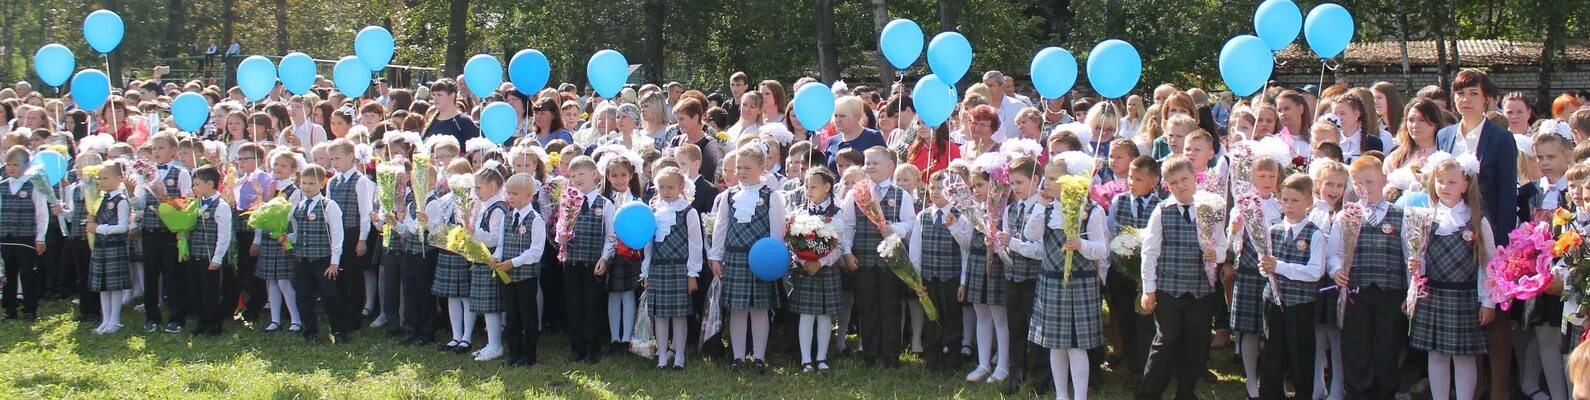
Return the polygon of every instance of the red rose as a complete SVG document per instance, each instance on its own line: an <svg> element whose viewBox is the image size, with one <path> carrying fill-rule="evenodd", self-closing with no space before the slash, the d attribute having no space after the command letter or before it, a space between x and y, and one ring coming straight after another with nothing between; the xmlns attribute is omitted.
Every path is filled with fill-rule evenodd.
<svg viewBox="0 0 1590 400"><path fill-rule="evenodd" d="M816 239L816 235L815 232L808 232L806 236L807 236L808 239L812 239L812 240Z"/></svg>
<svg viewBox="0 0 1590 400"><path fill-rule="evenodd" d="M1301 156L1297 156L1292 159L1292 164L1299 167L1307 165L1307 160Z"/></svg>

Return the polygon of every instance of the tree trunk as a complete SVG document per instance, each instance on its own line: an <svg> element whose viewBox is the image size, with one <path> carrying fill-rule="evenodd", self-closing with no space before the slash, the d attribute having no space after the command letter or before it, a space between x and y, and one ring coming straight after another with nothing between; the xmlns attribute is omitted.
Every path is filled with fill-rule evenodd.
<svg viewBox="0 0 1590 400"><path fill-rule="evenodd" d="M874 28L874 37L880 37L883 29L890 20L887 5L887 0L871 0ZM881 51L878 51L875 62L877 66L880 80L880 87L884 87L890 83L895 81L895 72L892 66L883 55Z"/></svg>
<svg viewBox="0 0 1590 400"><path fill-rule="evenodd" d="M111 82L112 87L124 87L125 83L122 73L122 56L112 52L106 59L107 67L108 71L106 71ZM120 12L119 5L117 0L103 0L103 9L115 12Z"/></svg>
<svg viewBox="0 0 1590 400"><path fill-rule="evenodd" d="M1541 52L1537 85L1535 96L1537 103L1535 109L1549 112L1552 102L1551 76L1555 69L1554 60L1555 54L1564 34L1565 16L1557 2L1552 0L1536 2L1542 13L1546 22L1544 41Z"/></svg>
<svg viewBox="0 0 1590 400"><path fill-rule="evenodd" d="M1437 26L1433 31L1435 37L1433 41L1437 51L1438 79L1438 86L1443 87L1448 87L1448 80L1451 69L1451 65L1448 61L1448 56L1445 35L1445 29L1441 27L1447 24L1446 13L1436 10L1432 10L1433 13L1441 16L1437 18ZM1410 92L1414 92L1418 90L1417 88L1409 88Z"/></svg>
<svg viewBox="0 0 1590 400"><path fill-rule="evenodd" d="M1123 8L1121 0L1108 0L1105 5L1106 26L1105 29L1105 38L1123 38L1125 31L1125 24Z"/></svg>
<svg viewBox="0 0 1590 400"><path fill-rule="evenodd" d="M4 52L3 56L4 62L0 64L0 75L6 82L10 82L13 77L12 72L12 68L15 46L13 33L16 29L15 19L16 9L16 2L21 0L6 0L3 6L4 11L4 29L3 38Z"/></svg>
<svg viewBox="0 0 1590 400"><path fill-rule="evenodd" d="M665 83L664 76L666 59L664 50L666 45L664 32L667 10L667 3L663 0L646 0L644 7L646 30L646 45L644 57L645 71L644 81L661 85Z"/></svg>
<svg viewBox="0 0 1590 400"><path fill-rule="evenodd" d="M223 88L231 88L236 84L235 79L235 66L234 61L231 56L227 54L230 44L234 42L234 24L237 17L236 4L236 0L223 0L222 4L222 41L220 49L221 56L220 61L223 67Z"/></svg>
<svg viewBox="0 0 1590 400"><path fill-rule="evenodd" d="M189 44L189 39L193 40L192 44L199 45L203 41L186 34L188 8L190 3L184 0L168 0L167 5L168 18L165 29L165 39L162 44L162 57L170 59L179 56L184 45Z"/></svg>
<svg viewBox="0 0 1590 400"><path fill-rule="evenodd" d="M958 23L958 9L955 0L938 0L940 19L940 31L949 31L956 30Z"/></svg>
<svg viewBox="0 0 1590 400"><path fill-rule="evenodd" d="M452 78L461 73L466 60L466 51L468 47L467 25L469 0L451 0L450 5L445 64L442 77Z"/></svg>
<svg viewBox="0 0 1590 400"><path fill-rule="evenodd" d="M288 0L276 0L275 16L276 22L276 39L277 55L281 56L285 56L289 51L288 14Z"/></svg>
<svg viewBox="0 0 1590 400"><path fill-rule="evenodd" d="M840 79L840 68L838 60L837 48L834 43L834 21L833 0L815 0L815 27L820 81L830 83Z"/></svg>
<svg viewBox="0 0 1590 400"><path fill-rule="evenodd" d="M1461 62L1458 48L1459 36L1457 25L1456 0L1447 0L1448 9L1447 16L1448 26L1451 26L1452 31L1449 36L1450 40L1450 49L1452 72L1455 80L1455 75L1461 68Z"/></svg>
<svg viewBox="0 0 1590 400"><path fill-rule="evenodd" d="M1403 88L1406 90L1411 90L1412 81L1410 75L1410 67L1408 46L1409 36L1407 31L1408 19L1408 12L1404 7L1403 0L1396 0L1395 4L1397 17L1396 22L1396 27L1400 41L1401 55L1401 61L1403 80Z"/></svg>

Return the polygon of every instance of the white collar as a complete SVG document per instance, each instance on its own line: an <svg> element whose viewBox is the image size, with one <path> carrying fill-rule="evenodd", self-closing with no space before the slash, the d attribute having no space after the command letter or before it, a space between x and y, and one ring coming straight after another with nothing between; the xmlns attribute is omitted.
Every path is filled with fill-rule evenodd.
<svg viewBox="0 0 1590 400"><path fill-rule="evenodd" d="M532 202L521 208L514 209L513 212L516 218L521 218L530 215L530 212L534 210Z"/></svg>
<svg viewBox="0 0 1590 400"><path fill-rule="evenodd" d="M118 189L111 191L106 194L107 198L111 198L120 195L125 195L124 190L119 188Z"/></svg>
<svg viewBox="0 0 1590 400"><path fill-rule="evenodd" d="M347 178L353 176L357 172L357 168L351 168L344 171L340 171L335 175L339 178Z"/></svg>
<svg viewBox="0 0 1590 400"><path fill-rule="evenodd" d="M892 179L885 179L887 180L880 181L875 183L875 186L880 192L894 185Z"/></svg>
<svg viewBox="0 0 1590 400"><path fill-rule="evenodd" d="M495 195L489 198L482 200L481 204L489 206L490 205L502 201L504 195L500 192Z"/></svg>
<svg viewBox="0 0 1590 400"><path fill-rule="evenodd" d="M1287 230L1289 236L1295 236L1300 233L1302 228L1311 222L1306 216L1297 222L1292 222L1289 218L1283 217L1281 220L1282 227Z"/></svg>
<svg viewBox="0 0 1590 400"><path fill-rule="evenodd" d="M1436 234L1441 235L1449 235L1467 227L1472 217L1469 212L1466 202L1461 200L1455 205L1449 208L1440 202L1434 202L1434 220L1436 224Z"/></svg>
<svg viewBox="0 0 1590 400"><path fill-rule="evenodd" d="M1543 177L1539 181L1539 186L1553 192L1560 192L1566 189L1566 179L1560 178L1558 179L1556 185L1549 182L1548 178Z"/></svg>

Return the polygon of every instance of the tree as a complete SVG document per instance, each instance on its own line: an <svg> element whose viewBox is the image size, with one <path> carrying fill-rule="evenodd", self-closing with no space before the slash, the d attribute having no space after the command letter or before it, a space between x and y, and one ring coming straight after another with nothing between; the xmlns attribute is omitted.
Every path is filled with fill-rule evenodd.
<svg viewBox="0 0 1590 400"><path fill-rule="evenodd" d="M277 55L286 55L289 51L288 12L288 0L276 0L275 5L276 35L275 39L277 52Z"/></svg>
<svg viewBox="0 0 1590 400"><path fill-rule="evenodd" d="M446 52L446 63L443 69L444 76L451 77L460 74L466 61L466 49L468 45L467 20L468 18L469 0L450 0Z"/></svg>
<svg viewBox="0 0 1590 400"><path fill-rule="evenodd" d="M872 7L872 18L874 27L873 38L881 37L882 30L890 20L888 8L887 0L870 0ZM877 51L874 61L878 67L880 82L889 82L893 80L892 66L884 56L881 51Z"/></svg>
<svg viewBox="0 0 1590 400"><path fill-rule="evenodd" d="M815 9L815 27L820 81L833 82L840 79L840 69L837 49L834 43L834 12L832 0L818 0L814 1Z"/></svg>
<svg viewBox="0 0 1590 400"><path fill-rule="evenodd" d="M184 0L167 0L167 7L169 16L166 22L165 37L161 47L162 51L161 57L169 59L181 56L180 50L186 42L185 38L191 38L195 40L194 45L199 45L198 39L186 34L187 30L187 9L190 3Z"/></svg>
<svg viewBox="0 0 1590 400"><path fill-rule="evenodd" d="M958 11L956 7L955 0L938 0L938 8L940 20L940 31L950 31L955 29L958 23Z"/></svg>
<svg viewBox="0 0 1590 400"><path fill-rule="evenodd" d="M665 65L664 49L666 45L664 30L668 10L667 3L663 0L645 0L644 4L646 35L646 43L644 61L646 74L645 79L649 82L659 83L663 82Z"/></svg>

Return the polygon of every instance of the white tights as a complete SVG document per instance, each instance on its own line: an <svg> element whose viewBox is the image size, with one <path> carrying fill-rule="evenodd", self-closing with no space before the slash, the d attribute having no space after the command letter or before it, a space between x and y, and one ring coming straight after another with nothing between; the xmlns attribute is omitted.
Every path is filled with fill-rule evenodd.
<svg viewBox="0 0 1590 400"><path fill-rule="evenodd" d="M626 343L630 342L631 335L634 329L636 314L636 299L633 291L624 291L626 292L609 293L607 298L608 320L611 341Z"/></svg>
<svg viewBox="0 0 1590 400"><path fill-rule="evenodd" d="M1343 370L1341 335L1340 330L1332 324L1314 324L1316 339L1315 370L1313 399L1328 398L1332 400L1339 400L1343 398L1345 389L1345 374ZM1329 362L1331 374L1328 395L1325 380L1326 362Z"/></svg>
<svg viewBox="0 0 1590 400"><path fill-rule="evenodd" d="M855 298L853 293L847 292L842 292L841 297L841 308L837 318L837 333L839 350L844 351L848 346L846 338L849 332L849 324L854 303ZM860 345L858 341L858 349Z"/></svg>
<svg viewBox="0 0 1590 400"><path fill-rule="evenodd" d="M290 319L293 324L301 324L300 316L296 299L296 292L292 285L291 281L287 279L266 280L268 302L270 309L270 315L271 321L280 325L281 319L281 314L284 306L290 314Z"/></svg>
<svg viewBox="0 0 1590 400"><path fill-rule="evenodd" d="M901 300L908 310L911 338L911 351L919 353L923 352L922 337L926 319L924 310L919 300L915 299ZM907 321L902 321L903 325Z"/></svg>
<svg viewBox="0 0 1590 400"><path fill-rule="evenodd" d="M372 313L379 312L376 301L380 285L377 268L370 266L363 274L365 294L365 300L363 308L366 310L372 310Z"/></svg>
<svg viewBox="0 0 1590 400"><path fill-rule="evenodd" d="M1433 352L1429 352L1427 357L1431 396L1433 400L1446 400L1450 398L1454 376L1457 383L1456 392L1458 400L1470 400L1474 399L1478 365L1478 357L1471 355L1463 355L1459 356Z"/></svg>
<svg viewBox="0 0 1590 400"><path fill-rule="evenodd" d="M484 313L483 315L487 332L488 344L482 349L482 353L486 353L490 352L501 353L503 349L502 334L505 322L506 314L501 312L494 313Z"/></svg>
<svg viewBox="0 0 1590 400"><path fill-rule="evenodd" d="M1241 333L1238 337L1239 349L1246 381L1246 387L1247 393L1250 398L1255 398L1259 397L1258 390L1259 378L1258 361L1262 336L1257 333Z"/></svg>
<svg viewBox="0 0 1590 400"><path fill-rule="evenodd" d="M1090 364L1086 349L1051 349L1049 353L1052 377L1054 381L1056 397L1064 399L1067 393L1071 394L1070 400L1086 400L1087 396L1090 371ZM1068 392L1068 385L1071 390ZM1068 384L1068 374L1070 379Z"/></svg>
<svg viewBox="0 0 1590 400"><path fill-rule="evenodd" d="M1527 343L1522 350L1515 345L1515 353L1520 367L1519 378L1520 387L1524 393L1532 395L1540 391L1539 378L1544 374L1547 386L1544 393L1553 399L1565 399L1569 398L1565 380L1565 373L1561 351L1562 334L1557 328L1549 326L1536 326L1529 329L1528 334L1512 336L1518 344Z"/></svg>
<svg viewBox="0 0 1590 400"><path fill-rule="evenodd" d="M686 317L673 317L667 318L659 317L653 319L653 329L656 339L658 355L657 356L658 366L666 365L671 354L673 359L673 365L681 367L685 365L685 359L684 352L687 344ZM670 351L670 338L673 338L671 347Z"/></svg>
<svg viewBox="0 0 1590 400"><path fill-rule="evenodd" d="M123 299L129 291L125 290L118 290L116 291L104 291L99 293L102 322L98 329L101 330L112 329L121 326L120 319L120 315Z"/></svg>
<svg viewBox="0 0 1590 400"><path fill-rule="evenodd" d="M748 327L752 335L752 357L760 360L765 358L765 351L769 330L768 310L762 309L732 309L730 313L730 325L731 345L735 359L743 359L746 355L745 337Z"/></svg>
<svg viewBox="0 0 1590 400"><path fill-rule="evenodd" d="M978 350L978 368L1009 372L1010 362L1009 357L1011 349L1006 306L1002 305L973 304L974 310L977 317L976 339ZM998 358L997 365L990 365L996 341Z"/></svg>
<svg viewBox="0 0 1590 400"><path fill-rule="evenodd" d="M814 357L816 362L826 361L830 338L828 332L832 325L832 317L828 315L821 315L801 314L799 318L798 332L799 346L801 353L801 360L803 364L814 362ZM811 346L815 335L817 350L813 353Z"/></svg>
<svg viewBox="0 0 1590 400"><path fill-rule="evenodd" d="M448 298L447 300L453 341L467 341L472 337L474 327L475 313L470 311L465 298Z"/></svg>

